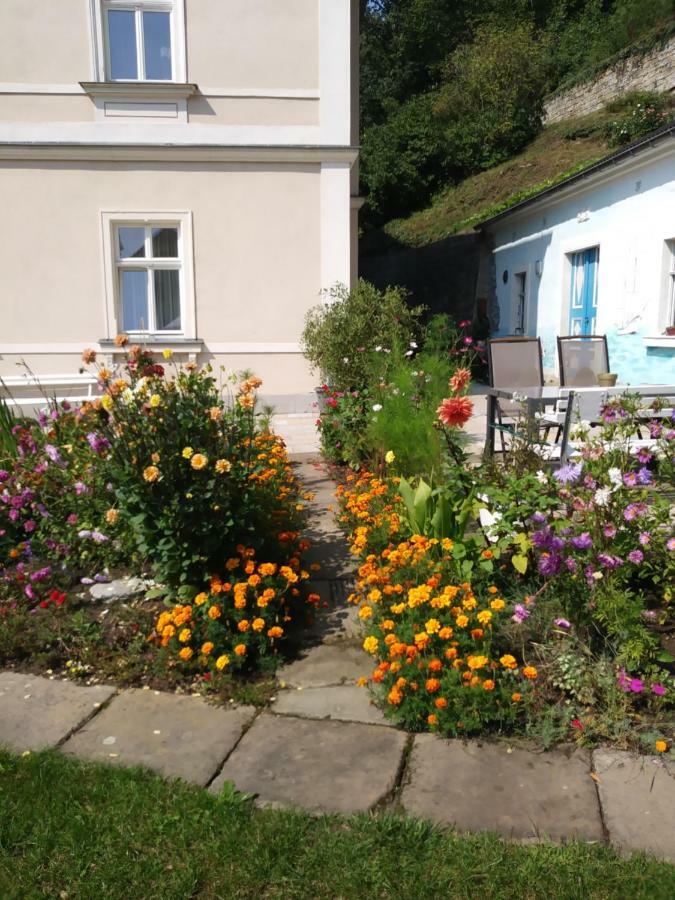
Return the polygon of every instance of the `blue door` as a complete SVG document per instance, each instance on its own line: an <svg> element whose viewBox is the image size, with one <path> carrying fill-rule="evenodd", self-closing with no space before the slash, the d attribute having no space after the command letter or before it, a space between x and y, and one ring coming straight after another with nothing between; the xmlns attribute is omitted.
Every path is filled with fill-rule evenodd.
<svg viewBox="0 0 675 900"><path fill-rule="evenodd" d="M571 277L569 335L586 335L595 334L597 307L597 275L599 255L599 247L594 247L572 254L571 258L572 272Z"/></svg>

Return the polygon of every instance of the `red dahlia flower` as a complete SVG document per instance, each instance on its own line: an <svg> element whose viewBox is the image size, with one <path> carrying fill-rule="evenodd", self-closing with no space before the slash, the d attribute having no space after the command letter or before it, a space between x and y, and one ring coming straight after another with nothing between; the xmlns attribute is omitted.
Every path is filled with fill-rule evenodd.
<svg viewBox="0 0 675 900"><path fill-rule="evenodd" d="M463 427L471 416L473 411L473 403L466 397L445 398L441 403L437 410L437 416L441 423L447 427Z"/></svg>

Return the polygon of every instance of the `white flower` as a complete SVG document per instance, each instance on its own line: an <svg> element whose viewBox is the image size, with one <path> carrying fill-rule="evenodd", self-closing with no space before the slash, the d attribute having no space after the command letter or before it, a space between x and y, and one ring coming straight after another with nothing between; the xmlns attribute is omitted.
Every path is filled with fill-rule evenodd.
<svg viewBox="0 0 675 900"><path fill-rule="evenodd" d="M124 404L128 405L133 402L134 396L133 391L129 388L127 388L122 391L121 398Z"/></svg>
<svg viewBox="0 0 675 900"><path fill-rule="evenodd" d="M388 354L392 351L389 349L385 348L383 351L384 353Z"/></svg>
<svg viewBox="0 0 675 900"><path fill-rule="evenodd" d="M378 412L382 410L382 405L380 404L374 404L372 407L372 408L374 412Z"/></svg>
<svg viewBox="0 0 675 900"><path fill-rule="evenodd" d="M617 467L613 467L608 470L608 475L610 483L616 488L621 487L623 483L621 470Z"/></svg>
<svg viewBox="0 0 675 900"><path fill-rule="evenodd" d="M134 392L140 394L144 393L147 389L147 377L143 377L138 380L134 389Z"/></svg>
<svg viewBox="0 0 675 900"><path fill-rule="evenodd" d="M548 477L546 473L542 470L538 470L536 473L536 478L539 483L543 485L548 483Z"/></svg>
<svg viewBox="0 0 675 900"><path fill-rule="evenodd" d="M408 350L404 355L407 357L411 357L413 354L413 350Z"/></svg>
<svg viewBox="0 0 675 900"><path fill-rule="evenodd" d="M382 347L381 345L377 345L375 348L376 353L377 352L381 352L382 351Z"/></svg>
<svg viewBox="0 0 675 900"><path fill-rule="evenodd" d="M409 344L410 347L414 349L417 349L418 346L416 342L415 341L411 341Z"/></svg>
<svg viewBox="0 0 675 900"><path fill-rule="evenodd" d="M516 391L515 390L512 394L512 400L516 402L522 402L526 400L526 396Z"/></svg>
<svg viewBox="0 0 675 900"><path fill-rule="evenodd" d="M349 358L347 357L343 357L342 361L346 364L349 362Z"/></svg>
<svg viewBox="0 0 675 900"><path fill-rule="evenodd" d="M610 488L603 488L596 491L594 497L594 502L599 506L608 506L612 491Z"/></svg>

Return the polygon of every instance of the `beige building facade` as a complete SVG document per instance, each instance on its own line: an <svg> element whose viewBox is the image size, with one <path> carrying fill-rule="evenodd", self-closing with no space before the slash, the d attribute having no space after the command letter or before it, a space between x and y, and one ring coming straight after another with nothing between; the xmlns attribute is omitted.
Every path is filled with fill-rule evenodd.
<svg viewBox="0 0 675 900"><path fill-rule="evenodd" d="M283 413L307 409L315 380L298 346L305 314L336 283L350 284L356 277L358 198L358 2L354 0L42 0L4 0L0 5L0 192L5 210L0 248L0 377L15 375L22 359L38 374L77 372L85 346L114 358L113 338L121 331L158 349L172 348L177 358L254 371L265 381L263 392Z"/></svg>

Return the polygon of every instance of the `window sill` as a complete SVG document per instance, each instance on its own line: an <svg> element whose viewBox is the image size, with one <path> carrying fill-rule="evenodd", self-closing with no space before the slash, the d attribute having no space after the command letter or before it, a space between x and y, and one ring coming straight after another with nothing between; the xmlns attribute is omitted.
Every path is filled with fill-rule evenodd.
<svg viewBox="0 0 675 900"><path fill-rule="evenodd" d="M185 100L196 93L198 89L197 84L162 81L155 82L121 81L100 81L96 82L80 82L80 85L87 95L93 98L103 98L111 100Z"/></svg>
<svg viewBox="0 0 675 900"><path fill-rule="evenodd" d="M647 336L643 337L643 342L646 347L657 348L675 349L675 335L658 335L654 336Z"/></svg>
<svg viewBox="0 0 675 900"><path fill-rule="evenodd" d="M137 344L149 351L155 353L160 353L165 349L170 349L177 353L198 354L203 350L204 342L197 338L192 339L173 336L163 337L159 335L140 335L128 334L128 345L124 347L117 346L113 340L107 339L99 339L99 344L103 352L114 355L125 355L128 351L128 346Z"/></svg>

